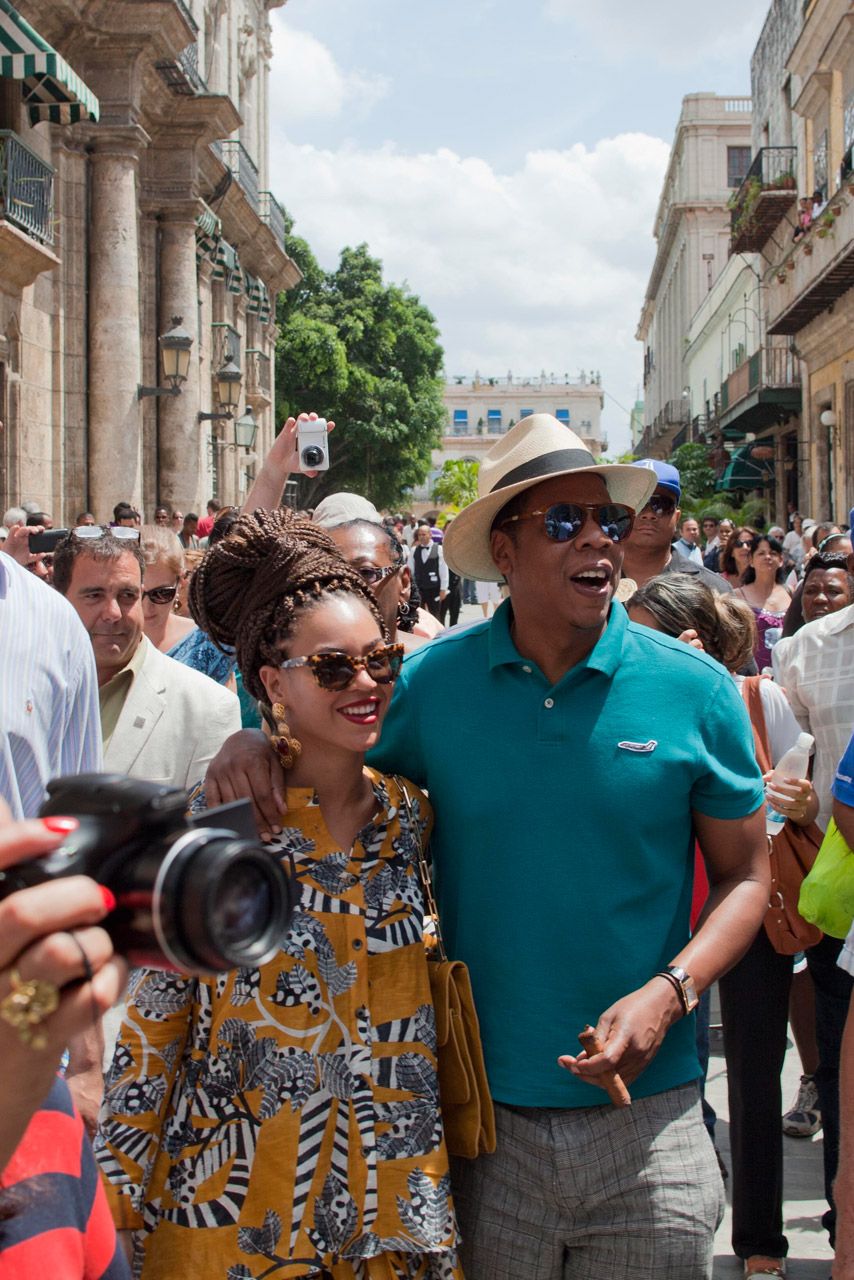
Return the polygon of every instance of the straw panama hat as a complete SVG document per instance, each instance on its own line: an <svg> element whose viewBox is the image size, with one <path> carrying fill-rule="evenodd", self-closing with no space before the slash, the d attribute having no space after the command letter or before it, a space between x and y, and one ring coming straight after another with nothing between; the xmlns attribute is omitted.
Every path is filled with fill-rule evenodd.
<svg viewBox="0 0 854 1280"><path fill-rule="evenodd" d="M459 575L477 580L499 581L501 576L492 559L490 547L490 530L496 515L517 494L545 480L557 476L591 472L603 478L612 502L626 504L638 512L645 504L658 482L655 470L626 464L597 464L593 455L574 432L549 414L533 414L525 417L503 436L483 456L478 477L478 497L455 517L444 539L443 549L447 565Z"/></svg>

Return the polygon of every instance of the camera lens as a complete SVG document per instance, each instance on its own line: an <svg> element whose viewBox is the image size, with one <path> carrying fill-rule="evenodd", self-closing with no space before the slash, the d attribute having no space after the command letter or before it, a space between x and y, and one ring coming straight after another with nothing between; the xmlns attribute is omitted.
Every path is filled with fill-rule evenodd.
<svg viewBox="0 0 854 1280"><path fill-rule="evenodd" d="M305 467L314 468L320 467L324 460L324 451L319 445L308 445L302 451L302 462Z"/></svg>
<svg viewBox="0 0 854 1280"><path fill-rule="evenodd" d="M241 861L230 865L221 878L217 896L209 926L222 947L243 946L247 938L263 936L268 928L274 905L268 877L262 873L254 862Z"/></svg>
<svg viewBox="0 0 854 1280"><path fill-rule="evenodd" d="M155 933L164 955L177 970L219 972L264 964L280 948L297 900L293 880L277 854L223 830L204 828L179 838L163 863L152 903Z"/></svg>

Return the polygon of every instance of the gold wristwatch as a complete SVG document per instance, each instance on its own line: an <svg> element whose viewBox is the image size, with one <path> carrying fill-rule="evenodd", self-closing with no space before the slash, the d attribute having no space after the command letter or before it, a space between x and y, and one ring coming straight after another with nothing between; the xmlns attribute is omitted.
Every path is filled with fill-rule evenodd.
<svg viewBox="0 0 854 1280"><path fill-rule="evenodd" d="M680 998L684 1013L688 1014L698 1006L699 1000L693 980L686 970L678 966L672 965L660 971L655 975L664 978L673 986Z"/></svg>

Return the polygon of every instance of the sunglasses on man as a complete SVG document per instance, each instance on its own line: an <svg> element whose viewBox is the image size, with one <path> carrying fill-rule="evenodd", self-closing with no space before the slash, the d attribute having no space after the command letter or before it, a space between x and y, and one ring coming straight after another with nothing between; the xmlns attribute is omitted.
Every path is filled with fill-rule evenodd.
<svg viewBox="0 0 854 1280"><path fill-rule="evenodd" d="M635 515L634 509L622 504L599 504L557 503L546 509L539 509L506 518L500 521L499 527L526 519L543 516L546 535L550 540L563 543L573 540L582 530L588 515L592 515L603 534L613 542L623 541L631 533Z"/></svg>

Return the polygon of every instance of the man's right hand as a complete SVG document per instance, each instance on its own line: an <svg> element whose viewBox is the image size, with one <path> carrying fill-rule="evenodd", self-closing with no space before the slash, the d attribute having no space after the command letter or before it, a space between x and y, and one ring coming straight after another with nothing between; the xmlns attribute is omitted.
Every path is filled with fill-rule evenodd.
<svg viewBox="0 0 854 1280"><path fill-rule="evenodd" d="M281 820L286 808L286 786L284 770L268 739L261 730L247 729L231 735L209 765L205 782L205 796L208 808L244 799L251 800L261 839L268 840L281 832Z"/></svg>

